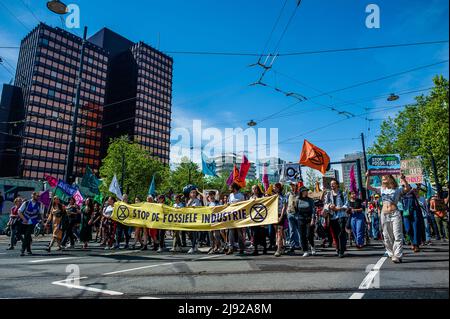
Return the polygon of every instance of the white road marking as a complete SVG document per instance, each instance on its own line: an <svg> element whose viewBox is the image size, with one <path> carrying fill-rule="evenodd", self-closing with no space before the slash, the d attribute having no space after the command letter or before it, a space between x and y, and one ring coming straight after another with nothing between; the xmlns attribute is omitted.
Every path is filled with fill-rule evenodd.
<svg viewBox="0 0 450 319"><path fill-rule="evenodd" d="M106 253L100 255L102 256L107 256L122 255L131 254L140 252L140 250L131 250L129 251L125 251L110 253Z"/></svg>
<svg viewBox="0 0 450 319"><path fill-rule="evenodd" d="M366 293L355 293L351 295L349 299L362 299L365 294Z"/></svg>
<svg viewBox="0 0 450 319"><path fill-rule="evenodd" d="M387 259L387 257L381 257L371 270L366 276L361 283L358 289L361 290L365 290L377 288L379 287L373 287L374 280L378 274L383 264ZM361 299L364 297L365 293L360 292L356 292L351 295L349 299Z"/></svg>
<svg viewBox="0 0 450 319"><path fill-rule="evenodd" d="M140 297L137 299L141 299L144 300L148 299L151 300L149 299L155 300L156 299L160 299L162 298L152 297Z"/></svg>
<svg viewBox="0 0 450 319"><path fill-rule="evenodd" d="M172 263L167 263L157 264L145 266L134 268L117 271L106 273L103 274L104 276L116 274L128 272L145 269L158 267L163 266L171 265L179 263L184 263L182 262L170 262Z"/></svg>
<svg viewBox="0 0 450 319"><path fill-rule="evenodd" d="M73 289L77 289L100 293L114 296L123 295L123 293L121 292L114 291L110 290L106 290L102 289L77 285L71 283L67 283L67 281L71 281L72 282L76 280L86 279L89 277L80 277L78 278L72 278L60 281L51 282L53 283L51 284L62 286Z"/></svg>
<svg viewBox="0 0 450 319"><path fill-rule="evenodd" d="M190 262L188 261L179 261L177 262L172 262L168 263L156 264L145 266L117 271L105 273L103 275L105 276L134 271L139 270L145 269L154 268L162 266L167 266L175 264ZM201 260L215 258L223 256L224 255L215 255L213 256L209 256L195 259L192 261Z"/></svg>
<svg viewBox="0 0 450 319"><path fill-rule="evenodd" d="M56 261L66 260L75 259L80 259L85 257L64 257L62 258L51 258L47 259L35 260L29 261L31 263L40 263Z"/></svg>
<svg viewBox="0 0 450 319"><path fill-rule="evenodd" d="M360 290L371 289L372 287L373 282L374 278L378 275L380 269L383 264L387 259L387 257L382 257L364 279L359 287Z"/></svg>

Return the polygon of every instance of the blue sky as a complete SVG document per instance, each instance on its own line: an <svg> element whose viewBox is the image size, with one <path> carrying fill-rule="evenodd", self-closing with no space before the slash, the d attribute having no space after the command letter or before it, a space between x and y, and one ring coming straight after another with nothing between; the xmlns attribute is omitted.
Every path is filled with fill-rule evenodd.
<svg viewBox="0 0 450 319"><path fill-rule="evenodd" d="M81 8L81 25L89 25L89 36L105 26L135 41L141 40L164 51L190 51L261 52L285 0L236 0L222 1L200 0L137 1L73 0ZM448 0L421 1L417 0L345 0L304 0L280 45L280 52L290 52L441 40L448 40ZM376 96L431 87L433 75L442 74L448 78L448 63L299 103L284 113L284 117L275 117L261 123L259 127L278 128L279 142L287 141L279 145L280 157L289 161L297 161L305 137L328 152L333 160L340 160L344 154L361 150L361 144L357 137L364 131L369 147L373 142L381 119L393 114L399 109L386 110L382 108L407 104L413 100L414 94L402 95L400 100L394 103L381 99L373 100ZM244 127L250 119L258 121L297 101L267 88L248 86L258 79L261 70L247 66L257 61L255 57L198 56L174 54L173 127L190 127L193 119L201 119L204 127ZM393 48L363 51L282 57L278 58L264 81L285 91L292 91L309 97L387 75L448 59L448 43L434 45ZM37 22L24 3L32 10L37 18L51 25L61 27L61 21L46 9L44 0L0 0L17 18L0 6L0 46L18 46L21 40ZM365 27L366 7L370 2L380 6L381 29L369 29ZM346 117L324 108L323 105L360 115L368 110L379 111L366 116L371 119L369 132L365 116L352 118L325 129L317 129ZM296 0L289 0L271 43L272 49L295 6ZM0 55L15 67L18 50L0 49ZM0 83L9 82L12 76L0 67ZM350 105L342 101L362 100Z"/></svg>

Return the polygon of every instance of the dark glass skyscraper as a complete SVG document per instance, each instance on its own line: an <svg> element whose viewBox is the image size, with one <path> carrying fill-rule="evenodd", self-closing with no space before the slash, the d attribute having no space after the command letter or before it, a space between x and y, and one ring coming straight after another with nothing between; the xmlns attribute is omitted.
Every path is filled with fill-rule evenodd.
<svg viewBox="0 0 450 319"><path fill-rule="evenodd" d="M20 167L24 178L41 179L47 174L52 175L58 178L63 178L73 115L73 104L80 59L81 38L58 28L52 28L44 24L40 24L22 40L17 69L15 85L22 89L26 114L21 153ZM87 164L94 170L98 170L100 163L101 130L103 107L105 102L108 55L103 49L93 44L87 43L85 51L84 62L85 66L82 76L80 107L76 144L74 173L78 176L82 175Z"/></svg>
<svg viewBox="0 0 450 319"><path fill-rule="evenodd" d="M168 164L169 162L173 59L161 52L142 42L135 43L108 29L104 28L88 39L85 52L76 142L74 176L82 176L88 164L95 173L99 169L101 160L106 154L109 139L125 135L137 142L153 156ZM22 90L25 120L22 132L22 143L19 153L19 173L22 177L30 179L42 179L46 173L62 179L64 174L74 108L74 100L82 39L75 35L59 28L53 28L41 23L22 40L17 69L15 85Z"/></svg>

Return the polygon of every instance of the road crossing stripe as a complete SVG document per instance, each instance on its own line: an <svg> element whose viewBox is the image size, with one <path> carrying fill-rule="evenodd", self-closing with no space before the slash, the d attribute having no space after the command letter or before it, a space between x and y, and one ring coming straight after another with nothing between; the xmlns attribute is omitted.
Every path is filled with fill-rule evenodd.
<svg viewBox="0 0 450 319"><path fill-rule="evenodd" d="M378 274L380 269L383 264L387 259L387 257L382 257L367 275L364 279L359 287L360 290L370 289L372 285L374 279Z"/></svg>
<svg viewBox="0 0 450 319"><path fill-rule="evenodd" d="M66 260L75 259L80 259L85 257L64 257L62 258L52 258L48 259L34 260L28 262L33 263L40 263L56 261Z"/></svg>
<svg viewBox="0 0 450 319"><path fill-rule="evenodd" d="M134 268L116 271L112 272L104 273L103 275L105 276L122 273L145 269L154 268L162 266L166 266L176 264L188 262L189 261L180 261L178 262L172 262L168 263L156 264L145 266ZM199 258L192 260L192 261L208 259L220 257L223 255L213 255L215 256L210 256Z"/></svg>
<svg viewBox="0 0 450 319"><path fill-rule="evenodd" d="M62 281L58 281L52 282L52 284L66 287L72 289L78 289L87 291L100 293L109 295L113 296L124 295L122 294L124 293L115 291L102 289L91 287L82 286L71 283L66 282L69 281L73 282L74 280L86 279L89 277L78 277L80 278L75 278L67 279Z"/></svg>

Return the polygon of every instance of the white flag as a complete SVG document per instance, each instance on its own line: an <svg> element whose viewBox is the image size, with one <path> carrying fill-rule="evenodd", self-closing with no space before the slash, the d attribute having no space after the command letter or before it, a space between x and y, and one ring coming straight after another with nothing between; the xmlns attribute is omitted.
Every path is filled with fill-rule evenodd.
<svg viewBox="0 0 450 319"><path fill-rule="evenodd" d="M282 173L280 178L280 182L299 182L301 179L301 171L300 164L284 164L283 167Z"/></svg>
<svg viewBox="0 0 450 319"><path fill-rule="evenodd" d="M123 199L122 193L120 189L119 183L118 183L116 175L115 174L109 188L109 191L114 194L121 200Z"/></svg>

